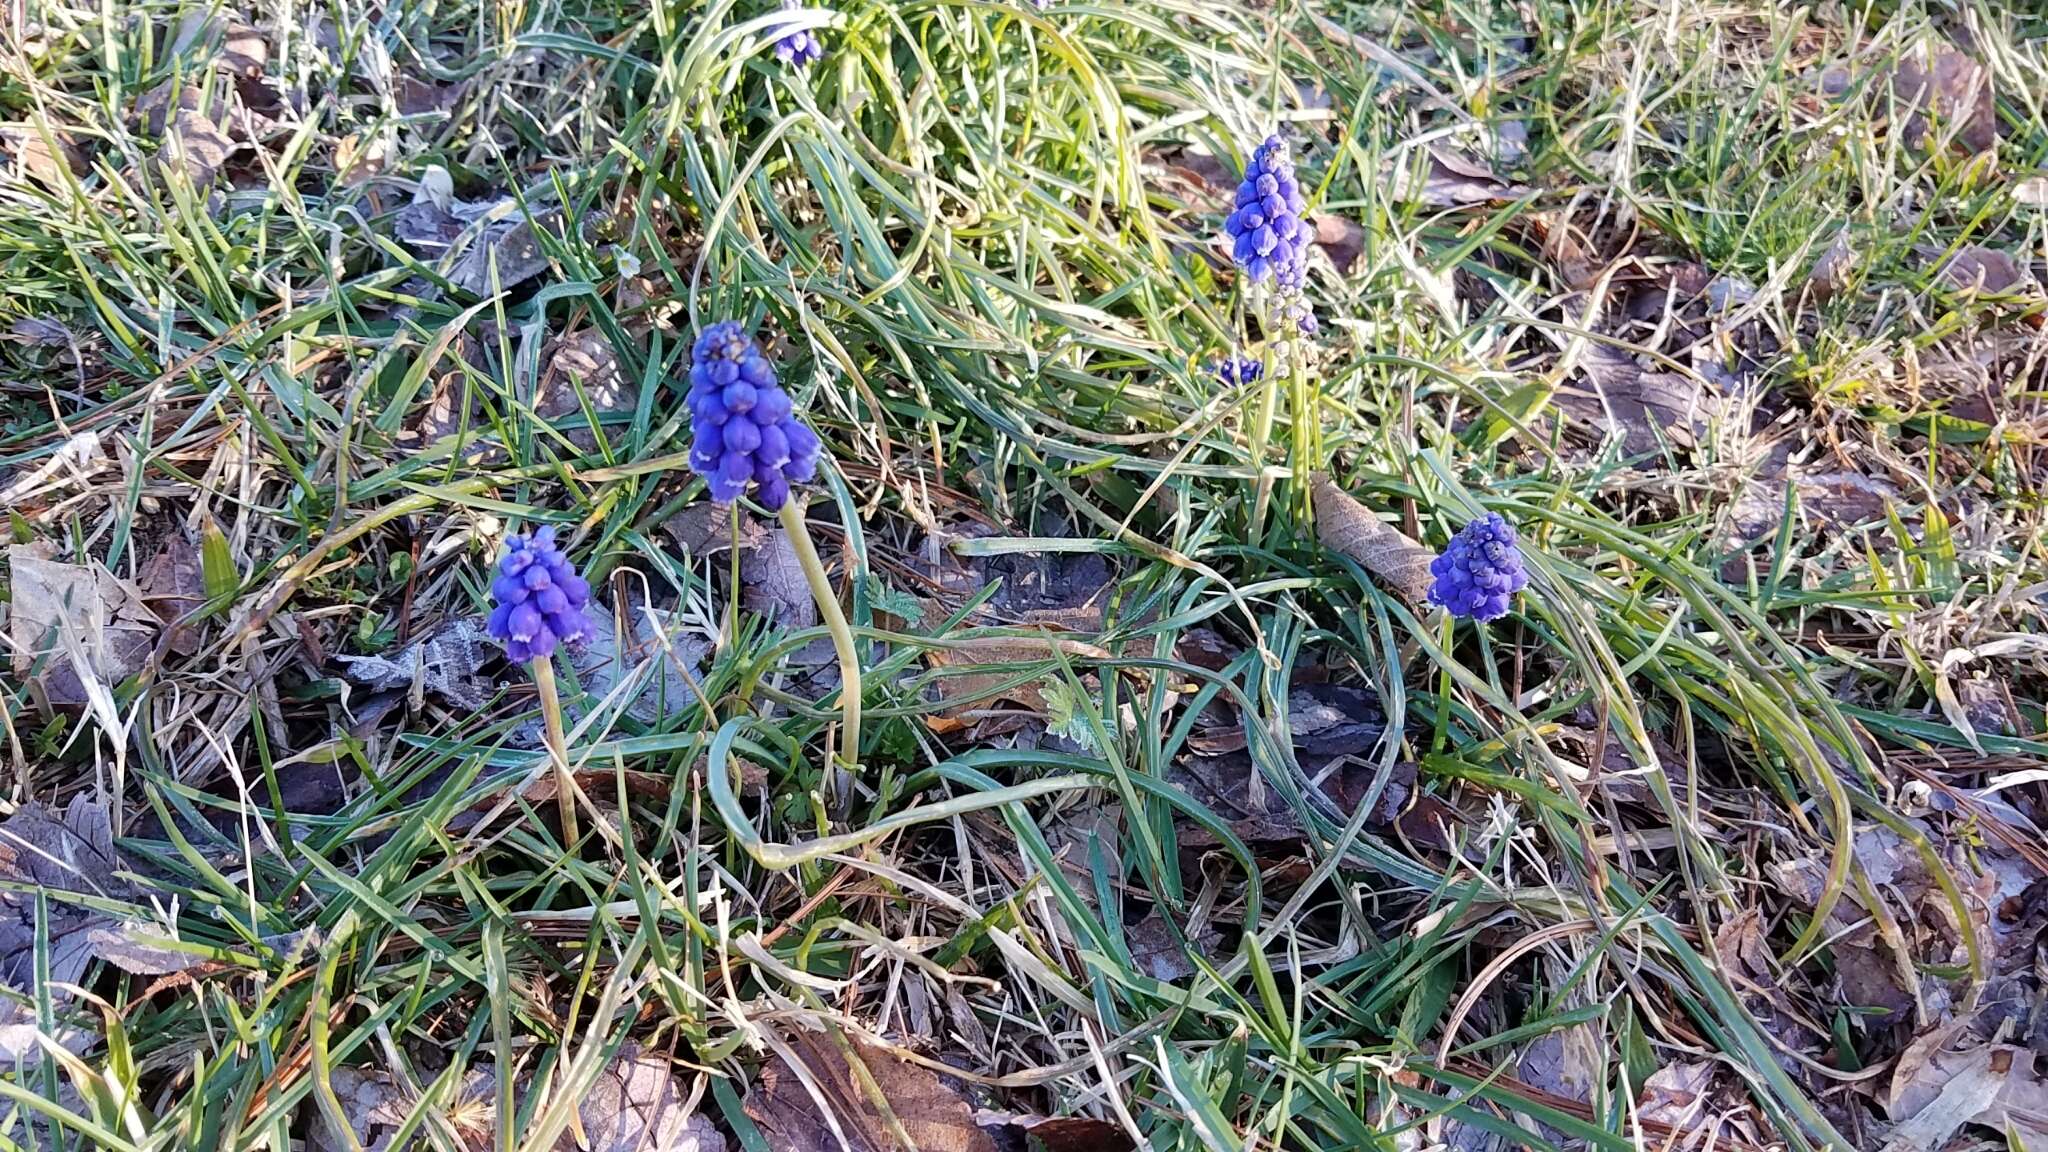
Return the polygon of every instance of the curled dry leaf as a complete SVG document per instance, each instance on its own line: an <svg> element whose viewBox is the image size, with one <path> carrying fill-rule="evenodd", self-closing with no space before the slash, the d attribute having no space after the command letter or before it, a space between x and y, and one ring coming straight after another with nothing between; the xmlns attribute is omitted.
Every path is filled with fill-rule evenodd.
<svg viewBox="0 0 2048 1152"><path fill-rule="evenodd" d="M1435 555L1385 523L1325 475L1317 475L1312 482L1312 497L1316 519L1317 537L1322 546L1354 560L1404 598L1415 604L1424 602L1432 581L1428 569Z"/></svg>
<svg viewBox="0 0 2048 1152"><path fill-rule="evenodd" d="M40 681L49 703L62 707L84 707L91 703L86 680L110 688L144 668L158 629L158 621L135 591L100 567L63 563L48 559L36 545L12 545L9 551L12 602L8 620L12 641L15 677L28 679L41 660ZM78 655L85 659L82 670L73 663Z"/></svg>
<svg viewBox="0 0 2048 1152"><path fill-rule="evenodd" d="M492 687L479 673L485 662L501 654L478 620L468 617L454 617L391 655L335 656L348 679L372 689L394 689L416 694L429 690L456 707L475 712L487 703Z"/></svg>
<svg viewBox="0 0 2048 1152"><path fill-rule="evenodd" d="M903 1144L894 1134L900 1130L920 1152L997 1152L993 1137L976 1123L974 1111L963 1096L932 1070L863 1039L794 1031L761 1074L743 1107L760 1128L771 1152L896 1152Z"/></svg>

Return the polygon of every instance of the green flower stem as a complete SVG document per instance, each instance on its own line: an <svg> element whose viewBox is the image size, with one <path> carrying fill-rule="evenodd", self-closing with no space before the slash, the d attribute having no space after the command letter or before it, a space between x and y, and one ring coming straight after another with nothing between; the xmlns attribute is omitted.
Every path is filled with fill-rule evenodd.
<svg viewBox="0 0 2048 1152"><path fill-rule="evenodd" d="M556 792L565 845L573 845L580 839L575 809L576 787L567 754L561 705L553 670L551 656L542 656L533 661L532 668L545 724L545 742L557 775Z"/></svg>
<svg viewBox="0 0 2048 1152"><path fill-rule="evenodd" d="M833 640L840 665L842 721L838 742L839 767L847 773L857 773L860 742L861 697L861 673L852 631L839 605L838 599L808 532L800 499L793 493L778 513L787 538L796 554L822 618Z"/></svg>
<svg viewBox="0 0 2048 1152"><path fill-rule="evenodd" d="M1261 393L1250 445L1250 463L1258 469L1254 503L1246 539L1256 548L1262 539L1274 481L1267 459L1278 400L1279 386L1274 359L1269 349L1262 359Z"/></svg>

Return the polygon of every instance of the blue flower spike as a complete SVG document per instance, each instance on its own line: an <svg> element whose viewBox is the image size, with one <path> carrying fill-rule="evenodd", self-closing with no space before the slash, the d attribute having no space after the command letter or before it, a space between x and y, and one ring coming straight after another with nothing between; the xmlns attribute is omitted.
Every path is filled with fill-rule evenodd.
<svg viewBox="0 0 2048 1152"><path fill-rule="evenodd" d="M693 346L687 401L693 418L692 469L707 480L713 502L729 504L752 489L755 500L778 516L839 659L841 721L837 730L838 754L827 753L827 770L836 804L842 808L852 799L851 778L859 763L862 668L853 636L829 574L810 537L804 515L804 498L792 496L792 486L809 482L816 473L822 449L818 436L794 414L792 400L778 383L773 366L741 323L721 320L702 329ZM765 856L756 848L756 858L772 867L789 867L782 856ZM718 776L713 797L728 783Z"/></svg>
<svg viewBox="0 0 2048 1152"><path fill-rule="evenodd" d="M775 55L786 64L804 68L823 57L823 45L813 29L805 28L791 32L777 40L774 49ZM794 11L799 9L798 0L785 0L783 6L785 10Z"/></svg>
<svg viewBox="0 0 2048 1152"><path fill-rule="evenodd" d="M522 664L550 657L559 645L579 642L588 636L589 626L585 612L591 590L565 554L556 547L554 526L544 526L530 536L517 536L509 540L492 586L494 606L487 623L487 633L502 642L511 661Z"/></svg>
<svg viewBox="0 0 2048 1152"><path fill-rule="evenodd" d="M1498 513L1489 513L1469 523L1455 535L1447 550L1429 565L1433 581L1428 593L1429 602L1479 622L1493 621L1507 614L1513 597L1527 586L1527 577L1514 526Z"/></svg>
<svg viewBox="0 0 2048 1152"><path fill-rule="evenodd" d="M1236 194L1235 208L1224 224L1231 241L1233 261L1254 285L1270 284L1283 298L1298 295L1304 284L1307 252L1314 235L1285 142L1273 134L1255 150Z"/></svg>
<svg viewBox="0 0 2048 1152"><path fill-rule="evenodd" d="M789 499L790 487L813 479L822 447L816 434L793 414L793 402L777 381L774 368L739 322L725 321L706 326L693 347L688 401L693 421L692 469L707 480L714 501L729 504L753 488L756 501L770 511L779 511Z"/></svg>
<svg viewBox="0 0 2048 1152"><path fill-rule="evenodd" d="M509 539L492 585L493 607L486 625L487 634L503 643L509 660L531 667L545 724L544 740L557 775L557 801L566 842L574 845L579 839L575 802L580 793L570 769L560 701L553 673L552 656L559 646L582 642L591 632L586 610L591 588L556 544L554 526L543 526L529 536L516 536Z"/></svg>

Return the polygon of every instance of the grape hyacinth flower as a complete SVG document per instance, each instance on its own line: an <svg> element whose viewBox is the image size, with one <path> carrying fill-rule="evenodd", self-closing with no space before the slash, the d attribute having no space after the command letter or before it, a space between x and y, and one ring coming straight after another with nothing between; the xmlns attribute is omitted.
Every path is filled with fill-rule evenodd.
<svg viewBox="0 0 2048 1152"><path fill-rule="evenodd" d="M488 634L504 643L508 657L517 664L550 657L559 644L583 641L589 632L585 611L590 589L565 554L556 547L554 526L545 526L530 536L518 536L509 540L492 587L494 606L487 623Z"/></svg>
<svg viewBox="0 0 2048 1152"><path fill-rule="evenodd" d="M1455 615L1466 616L1483 623L1506 615L1514 595L1526 587L1528 580L1514 527L1499 513L1489 513L1467 524L1453 539L1448 549L1430 564L1432 583L1427 595L1430 602L1445 607Z"/></svg>
<svg viewBox="0 0 2048 1152"><path fill-rule="evenodd" d="M693 420L692 468L708 481L714 502L731 503L753 486L757 500L770 511L779 511L788 499L790 485L808 482L815 474L821 445L816 434L794 415L791 397L778 385L773 367L739 323L727 321L705 327L694 344L688 398Z"/></svg>
<svg viewBox="0 0 2048 1152"><path fill-rule="evenodd" d="M1235 355L1219 360L1213 367L1213 373L1220 382L1228 386L1241 386L1257 382L1264 373L1264 364L1255 357Z"/></svg>
<svg viewBox="0 0 2048 1152"><path fill-rule="evenodd" d="M804 28L789 33L777 40L774 49L775 55L786 64L802 67L811 64L823 56L822 44L812 28ZM797 0L785 0L784 10L795 11L799 6Z"/></svg>
<svg viewBox="0 0 2048 1152"><path fill-rule="evenodd" d="M511 537L491 589L494 605L486 626L487 633L504 644L508 657L516 663L530 663L542 709L546 745L556 772L556 795L566 843L573 844L579 840L574 800L580 795L568 760L561 705L553 672L552 656L559 645L577 643L587 638L590 629L586 612L590 588L556 544L554 526L545 526L528 536Z"/></svg>
<svg viewBox="0 0 2048 1152"><path fill-rule="evenodd" d="M704 327L693 346L688 399L693 421L692 469L707 480L713 501L729 505L753 487L755 499L779 518L836 649L840 667L842 719L838 758L849 773L858 761L862 673L853 637L834 587L807 531L801 498L792 498L791 486L809 482L817 471L822 449L818 436L794 414L792 400L777 382L774 368L742 325L727 320ZM842 773L837 783L842 797L851 796Z"/></svg>
<svg viewBox="0 0 2048 1152"><path fill-rule="evenodd" d="M1286 143L1275 133L1254 149L1224 226L1245 295L1258 313L1278 355L1271 370L1267 372L1250 435L1253 458L1263 464L1271 437L1281 378L1292 380L1291 401L1295 406L1297 448L1314 457L1317 419L1303 373L1305 359L1291 355L1298 337L1315 332L1316 323L1305 294L1307 258L1314 234ZM1276 477L1261 467L1248 527L1252 538L1261 538Z"/></svg>
<svg viewBox="0 0 2048 1152"><path fill-rule="evenodd" d="M1233 246L1233 260L1254 285L1270 282L1281 297L1297 296L1304 283L1307 251L1314 234L1285 143L1275 134L1256 149L1236 194L1235 208L1224 224Z"/></svg>

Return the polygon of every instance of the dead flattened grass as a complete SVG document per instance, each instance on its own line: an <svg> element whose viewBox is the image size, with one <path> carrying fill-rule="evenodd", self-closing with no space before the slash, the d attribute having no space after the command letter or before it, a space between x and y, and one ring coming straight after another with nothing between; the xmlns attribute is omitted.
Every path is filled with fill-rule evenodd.
<svg viewBox="0 0 2048 1152"><path fill-rule="evenodd" d="M9 790L0 823L0 1090L7 1138L77 1143L712 1149L1506 1146L1928 1149L2041 1139L2048 790L2039 502L2044 344L2042 26L2027 13L1544 6L1486 17L1427 4L1395 20L1361 8L846 7L823 32L829 57L799 77L763 50L770 10L650 11L586 0L527 13L340 5L295 22L236 7L26 8L0 92L0 487L8 512L0 702ZM850 800L819 774L843 685L786 540L754 513L714 511L689 476L681 378L695 327L731 315L756 324L836 459L809 518L861 643L868 733ZM530 681L477 630L502 540L553 523L595 587L598 639L562 665L572 775L597 825L565 844ZM1243 153L1282 121L1316 211L1315 337L1268 346L1212 247ZM1431 614L1422 567L1459 524L1488 509L1518 523L1533 577L1513 616L1482 630ZM861 844L771 871L748 848L866 830ZM1264 359L1269 383L1227 391L1207 366L1239 352ZM1030 799L976 807L976 795L1030 783Z"/></svg>

